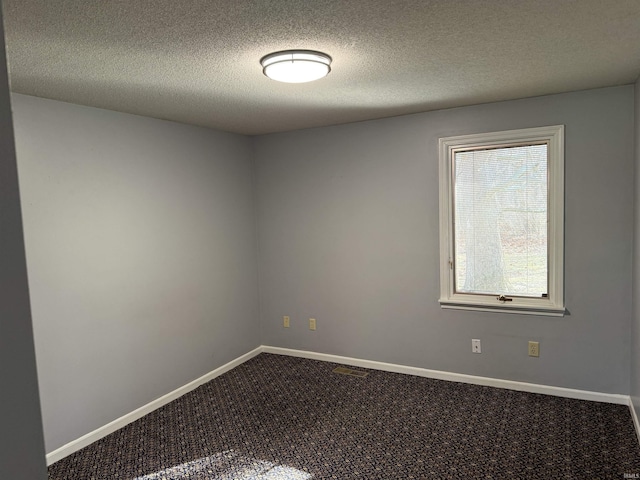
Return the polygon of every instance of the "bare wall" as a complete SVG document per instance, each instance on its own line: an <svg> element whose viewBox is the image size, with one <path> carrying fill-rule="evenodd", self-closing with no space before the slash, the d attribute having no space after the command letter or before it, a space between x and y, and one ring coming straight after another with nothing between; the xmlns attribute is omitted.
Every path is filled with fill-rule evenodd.
<svg viewBox="0 0 640 480"><path fill-rule="evenodd" d="M453 109L347 125L255 137L262 331L265 344L483 376L610 393L628 394L629 384L633 214L633 87L625 86ZM569 315L562 318L448 310L439 308L438 153L438 137L559 124L566 125L565 299ZM527 340L540 341L541 358L527 357ZM482 339L483 354L471 354L471 338ZM318 318L317 332L308 330L308 317ZM282 315L291 315L292 328L282 328Z"/></svg>
<svg viewBox="0 0 640 480"><path fill-rule="evenodd" d="M634 232L633 279L633 314L631 336L631 381L630 390L631 398L637 415L640 419L640 78L635 85L634 105L635 109L634 138L635 151L634 152L635 170L634 175L635 183L634 214Z"/></svg>
<svg viewBox="0 0 640 480"><path fill-rule="evenodd" d="M43 432L37 381L36 365L26 266L14 137L5 51L3 22L0 14L0 383L1 387L0 402L0 479L39 480L46 478Z"/></svg>
<svg viewBox="0 0 640 480"><path fill-rule="evenodd" d="M247 137L153 119L14 94L14 117L37 360L47 452L51 451L171 391L260 345L252 174L252 144Z"/></svg>

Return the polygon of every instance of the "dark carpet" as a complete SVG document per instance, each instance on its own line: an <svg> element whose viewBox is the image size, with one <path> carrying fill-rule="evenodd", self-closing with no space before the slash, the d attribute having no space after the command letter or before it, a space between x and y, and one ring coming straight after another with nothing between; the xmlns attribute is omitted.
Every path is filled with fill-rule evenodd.
<svg viewBox="0 0 640 480"><path fill-rule="evenodd" d="M593 480L634 478L640 471L640 449L627 406L562 398L369 370L365 379L331 372L337 364L269 354L262 354L150 414L49 467L49 479L120 479L158 480L167 479L282 480L333 479L566 479Z"/></svg>

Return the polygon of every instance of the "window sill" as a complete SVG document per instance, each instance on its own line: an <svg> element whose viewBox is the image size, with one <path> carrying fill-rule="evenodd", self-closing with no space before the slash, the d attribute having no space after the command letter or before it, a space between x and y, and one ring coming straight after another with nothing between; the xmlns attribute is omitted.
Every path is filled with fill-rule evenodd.
<svg viewBox="0 0 640 480"><path fill-rule="evenodd" d="M551 305L547 306L542 305L538 306L522 305L507 305L487 304L468 302L445 300L439 300L442 309L452 309L501 313L559 317L563 317L566 312L566 308L560 308Z"/></svg>

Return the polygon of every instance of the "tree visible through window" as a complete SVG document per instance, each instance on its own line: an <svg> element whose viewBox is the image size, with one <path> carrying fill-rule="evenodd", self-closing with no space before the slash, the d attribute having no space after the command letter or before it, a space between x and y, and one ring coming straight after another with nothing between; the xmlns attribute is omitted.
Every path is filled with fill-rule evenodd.
<svg viewBox="0 0 640 480"><path fill-rule="evenodd" d="M441 235L441 305L446 308L480 308L516 310L522 313L563 314L563 187L564 179L563 142L563 126L558 126L447 138L440 139Z"/></svg>
<svg viewBox="0 0 640 480"><path fill-rule="evenodd" d="M455 212L454 217L456 277L455 282L456 291L468 293L500 294L539 297L547 293L547 144L464 151L455 152L454 163L455 186L454 195Z"/></svg>

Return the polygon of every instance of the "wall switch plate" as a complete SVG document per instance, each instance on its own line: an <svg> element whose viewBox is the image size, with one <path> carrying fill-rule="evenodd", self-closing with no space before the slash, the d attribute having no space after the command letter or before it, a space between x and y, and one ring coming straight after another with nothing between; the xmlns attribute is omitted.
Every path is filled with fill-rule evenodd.
<svg viewBox="0 0 640 480"><path fill-rule="evenodd" d="M309 318L309 329L315 331L316 329L316 319L314 318Z"/></svg>
<svg viewBox="0 0 640 480"><path fill-rule="evenodd" d="M283 324L284 328L289 328L290 326L290 317L288 316L283 316Z"/></svg>
<svg viewBox="0 0 640 480"><path fill-rule="evenodd" d="M528 355L532 357L539 357L539 342L532 341L528 341Z"/></svg>
<svg viewBox="0 0 640 480"><path fill-rule="evenodd" d="M481 340L479 339L472 339L472 352L475 353L480 354L481 352Z"/></svg>

